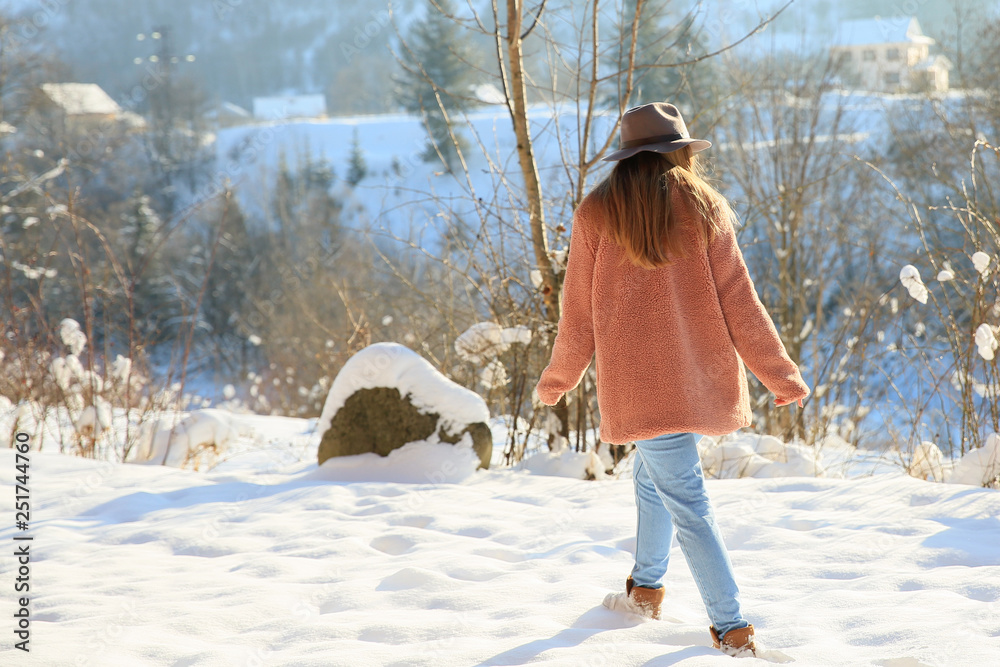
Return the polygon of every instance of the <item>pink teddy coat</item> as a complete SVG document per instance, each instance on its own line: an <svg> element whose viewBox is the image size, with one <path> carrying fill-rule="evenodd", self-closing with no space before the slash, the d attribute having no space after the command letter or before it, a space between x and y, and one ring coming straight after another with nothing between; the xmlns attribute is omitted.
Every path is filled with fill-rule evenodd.
<svg viewBox="0 0 1000 667"><path fill-rule="evenodd" d="M601 206L589 195L575 211L562 298L562 312L550 362L542 374L536 389L540 401L551 406L578 385L596 352L596 389L601 418L600 439L615 445L677 431L719 436L753 424L745 365L775 394L792 402L810 393L795 363L789 357L771 319L759 299L736 240L732 222L726 221L707 251L693 224L698 214L688 195L673 187L671 208L684 230L687 256L655 270L633 266L613 239L600 231Z"/></svg>

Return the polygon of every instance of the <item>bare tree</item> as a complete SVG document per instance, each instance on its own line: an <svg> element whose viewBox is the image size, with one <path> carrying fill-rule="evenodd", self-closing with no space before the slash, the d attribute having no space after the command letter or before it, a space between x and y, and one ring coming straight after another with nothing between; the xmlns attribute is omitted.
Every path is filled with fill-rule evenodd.
<svg viewBox="0 0 1000 667"><path fill-rule="evenodd" d="M726 177L737 185L731 192L746 223L742 241L761 297L772 316L792 360L811 366L813 391L803 412L776 409L767 400L767 391L758 392L756 403L766 431L786 438L794 436L810 441L824 436L835 412L838 421L852 426L876 397L852 378L850 362L861 360L880 277L874 250L884 242L885 225L874 224L871 174L851 156L868 153L855 134L839 92L830 89L835 65L829 60L782 53L749 62L745 68L733 61L728 68L740 82L739 113L730 113L723 127L724 144L720 147ZM811 406L814 411L811 430L806 428L805 414ZM847 428L845 437L856 438Z"/></svg>

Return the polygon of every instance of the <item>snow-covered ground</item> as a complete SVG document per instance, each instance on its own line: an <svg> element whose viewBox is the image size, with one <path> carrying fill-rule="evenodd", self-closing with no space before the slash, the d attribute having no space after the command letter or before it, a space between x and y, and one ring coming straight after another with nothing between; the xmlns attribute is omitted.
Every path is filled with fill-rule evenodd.
<svg viewBox="0 0 1000 667"><path fill-rule="evenodd" d="M344 466L316 468L314 420L240 416L240 432L250 432L211 473L198 473L168 467L105 463L45 452L31 452L31 654L16 651L9 640L0 645L0 664L65 665L345 665L671 665L737 664L710 647L707 617L679 548L669 567L664 615L675 621L645 622L607 610L600 604L605 594L621 588L633 562L635 508L629 478L590 482L502 468L463 475L458 484L344 480ZM746 611L770 657L802 665L967 666L994 665L1000 652L1000 493L971 486L930 483L889 471L850 479L798 477L708 481L741 586ZM391 479L391 457L380 466L354 461L350 479ZM431 480L447 457L423 463L401 460L394 467ZM13 557L0 558L0 578L10 584L16 572ZM0 462L12 472L15 454L3 449ZM3 597L8 620L13 612L11 592ZM4 528L0 537L12 545L13 528ZM14 495L7 473L4 494Z"/></svg>

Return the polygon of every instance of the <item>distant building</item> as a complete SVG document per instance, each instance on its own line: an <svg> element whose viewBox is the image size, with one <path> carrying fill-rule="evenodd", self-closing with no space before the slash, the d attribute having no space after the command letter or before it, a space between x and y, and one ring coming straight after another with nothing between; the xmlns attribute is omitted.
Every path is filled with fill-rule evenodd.
<svg viewBox="0 0 1000 667"><path fill-rule="evenodd" d="M310 118L325 117L327 112L325 95L316 94L314 95L306 95L259 97L253 97L253 117L260 120L274 120L294 118Z"/></svg>
<svg viewBox="0 0 1000 667"><path fill-rule="evenodd" d="M40 88L46 100L46 111L52 121L58 122L66 129L74 131L86 131L106 128L108 122L122 123L131 128L142 128L146 124L140 115L124 111L98 84L86 83L43 83Z"/></svg>
<svg viewBox="0 0 1000 667"><path fill-rule="evenodd" d="M206 118L214 123L219 127L228 127L238 125L242 125L252 121L252 116L250 112L243 108L231 102L224 101L206 113Z"/></svg>
<svg viewBox="0 0 1000 667"><path fill-rule="evenodd" d="M866 90L880 92L915 92L926 91L943 92L949 89L949 72L952 67L949 59L940 55L930 56L930 48L936 41L923 34L916 17L877 17L870 19L844 21L840 25L830 53L839 64L845 83Z"/></svg>

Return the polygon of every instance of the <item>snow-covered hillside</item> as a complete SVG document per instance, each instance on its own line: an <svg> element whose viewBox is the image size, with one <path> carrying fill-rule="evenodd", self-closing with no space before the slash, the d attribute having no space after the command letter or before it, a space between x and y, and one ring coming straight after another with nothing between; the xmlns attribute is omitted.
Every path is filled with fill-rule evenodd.
<svg viewBox="0 0 1000 667"><path fill-rule="evenodd" d="M412 238L437 238L442 231L441 208L469 212L469 220L478 223L472 207L473 197L503 201L509 183L517 191L520 181L513 131L508 113L502 106L480 108L456 119L456 130L468 144L465 154L469 173L448 174L439 163L428 163L423 160L428 135L420 117L404 114L346 116L320 120L298 120L262 122L221 129L215 138L215 171L207 192L226 180L234 186L244 208L257 212L267 211L282 160L290 170L311 161L326 161L341 178L336 194L345 200L349 220ZM838 134L819 134L818 143L836 142L863 156L883 148L890 117L940 103L917 95L887 95L834 90L823 97L821 113L825 125L840 127ZM558 202L570 185L566 179L564 159L573 164L580 136L578 124L584 112L572 105L554 106L539 104L529 110L534 151L546 196ZM726 137L724 128L716 127L709 135L695 125L691 132L717 142L708 155L722 163L737 141L749 153L770 149L775 144L772 136ZM618 117L615 111L596 111L588 157L593 155L612 131ZM346 187L342 178L348 171L355 138L367 167L367 175L355 188ZM952 92L942 103L957 106L964 97ZM602 178L609 164L597 164L590 178ZM553 211L568 221L571 210ZM727 194L740 199L735 189ZM617 135L610 145L618 147Z"/></svg>
<svg viewBox="0 0 1000 667"><path fill-rule="evenodd" d="M162 467L104 463L55 454L31 452L32 524L31 655L14 650L8 640L0 649L0 663L43 665L312 665L357 667L395 665L733 665L733 659L711 649L705 613L683 558L676 546L668 575L664 621L645 622L609 611L600 604L605 593L621 588L633 562L635 510L630 479L589 482L511 470L478 471L457 484L333 481L340 472L313 464L317 439L306 420L246 416L240 429L257 432L256 448L239 450L208 474ZM709 481L719 520L733 558L747 614L770 658L802 665L962 666L994 664L1000 643L1000 493L973 487L931 483L888 472L854 479L790 478ZM0 576L10 582L16 566L12 557L0 558ZM350 473L360 480L380 476L376 467L359 465ZM14 468L14 452L4 449L0 459L8 471Z"/></svg>
<svg viewBox="0 0 1000 667"><path fill-rule="evenodd" d="M469 211L469 223L475 222L470 185L475 196L491 201L497 191L504 193L504 178L519 184L515 139L506 110L498 107L474 111L459 120L457 132L471 145L466 154L470 175L445 173L440 165L422 160L428 135L420 117L403 114L343 117L324 120L279 121L227 128L217 133L215 182L231 181L244 208L254 212L270 210L267 197L272 192L282 159L292 170L308 161L326 160L339 176L347 174L354 137L358 139L369 173L355 188L341 188L336 193L345 200L351 221L425 243L437 240L444 228L440 218L441 206L452 207L455 212ZM529 112L539 169L553 198L559 197L558 184L548 174L562 175L562 150L578 142L576 107L567 106L558 110L539 104ZM595 121L594 142L603 142L617 119L617 114L601 113Z"/></svg>

